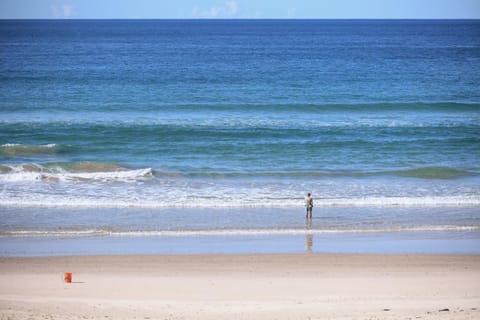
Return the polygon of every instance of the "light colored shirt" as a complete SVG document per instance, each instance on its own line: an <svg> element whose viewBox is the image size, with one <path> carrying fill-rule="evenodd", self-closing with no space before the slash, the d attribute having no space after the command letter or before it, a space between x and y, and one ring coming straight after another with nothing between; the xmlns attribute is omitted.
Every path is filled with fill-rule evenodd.
<svg viewBox="0 0 480 320"><path fill-rule="evenodd" d="M304 200L305 200L305 206L308 207L313 207L313 198L310 196L306 196Z"/></svg>

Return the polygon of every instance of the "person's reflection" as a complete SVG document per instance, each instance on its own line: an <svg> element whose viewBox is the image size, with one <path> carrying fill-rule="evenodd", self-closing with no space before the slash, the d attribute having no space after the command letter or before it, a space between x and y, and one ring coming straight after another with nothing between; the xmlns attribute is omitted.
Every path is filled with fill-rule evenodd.
<svg viewBox="0 0 480 320"><path fill-rule="evenodd" d="M312 251L313 241L313 233L312 235L309 231L312 227L312 219L307 218L306 220L305 227L306 231L305 236L305 249L307 252L311 252Z"/></svg>

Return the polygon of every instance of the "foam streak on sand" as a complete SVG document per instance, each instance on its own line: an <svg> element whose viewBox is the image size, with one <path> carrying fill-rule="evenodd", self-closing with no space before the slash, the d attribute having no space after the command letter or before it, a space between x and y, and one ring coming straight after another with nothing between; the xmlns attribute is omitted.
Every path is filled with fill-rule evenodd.
<svg viewBox="0 0 480 320"><path fill-rule="evenodd" d="M80 318L99 319L269 319L407 319L411 318L432 319L474 319L480 317L480 256L415 255L411 256L399 255L282 254L278 255L208 255L186 256L97 256L30 258L0 258L0 313L4 319L76 319ZM60 280L64 271L73 271L73 283L65 284Z"/></svg>
<svg viewBox="0 0 480 320"><path fill-rule="evenodd" d="M407 233L446 232L474 232L480 230L480 226L465 226L443 225L435 226L412 227L406 227L367 229L269 229L221 229L199 230L169 230L147 231L116 231L101 229L69 230L30 230L0 231L0 239L3 237L59 237L63 238L70 237L101 237L105 236L118 237L181 237L204 236L239 236L284 235L307 235L340 234L364 234L387 233Z"/></svg>

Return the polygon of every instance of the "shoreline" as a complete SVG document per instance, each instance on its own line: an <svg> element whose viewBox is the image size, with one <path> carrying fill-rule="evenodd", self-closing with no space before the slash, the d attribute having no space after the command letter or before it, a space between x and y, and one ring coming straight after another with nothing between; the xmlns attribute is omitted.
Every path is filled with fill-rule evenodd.
<svg viewBox="0 0 480 320"><path fill-rule="evenodd" d="M462 254L480 254L480 234L478 212L475 208L333 208L314 211L314 217L310 221L304 218L304 208L290 209L272 208L266 209L196 209L142 210L133 208L121 210L104 210L59 208L46 210L14 209L3 211L0 215L4 224L0 231L0 256L34 256L142 254L234 254L305 253L388 253L407 254L411 253Z"/></svg>
<svg viewBox="0 0 480 320"><path fill-rule="evenodd" d="M95 236L73 237L0 237L0 257L34 257L102 255L197 255L220 254L300 254L305 253L324 254L429 254L480 255L480 233L476 231L466 231L432 232L349 233L278 235L274 234L250 235L203 235L181 236Z"/></svg>
<svg viewBox="0 0 480 320"><path fill-rule="evenodd" d="M119 255L0 258L0 316L6 319L78 319L82 317L92 319L265 319L377 319L406 319L410 318L433 319L473 319L480 316L480 255L331 254L220 254L178 255ZM73 284L62 283L63 272L73 272Z"/></svg>

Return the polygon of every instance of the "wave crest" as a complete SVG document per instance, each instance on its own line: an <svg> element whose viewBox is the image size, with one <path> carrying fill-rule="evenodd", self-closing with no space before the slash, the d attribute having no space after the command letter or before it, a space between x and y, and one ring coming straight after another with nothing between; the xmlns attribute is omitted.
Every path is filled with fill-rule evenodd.
<svg viewBox="0 0 480 320"><path fill-rule="evenodd" d="M446 167L422 167L424 168L419 168L403 170L393 171L391 173L398 176L415 178L426 179L452 179L470 176L474 173L470 172Z"/></svg>
<svg viewBox="0 0 480 320"><path fill-rule="evenodd" d="M6 144L0 145L0 155L14 157L22 156L41 155L47 155L59 153L62 149L62 147L56 144L35 145L19 144L13 144L10 143Z"/></svg>
<svg viewBox="0 0 480 320"><path fill-rule="evenodd" d="M425 167L400 170L372 171L350 171L346 170L330 171L276 171L254 172L215 172L209 171L203 172L181 173L168 173L156 171L153 174L158 177L176 177L220 179L227 178L256 178L260 177L265 178L299 178L303 179L312 178L322 178L351 177L356 178L376 176L389 175L412 178L425 179L453 179L478 175L479 173L475 171L469 171L446 167Z"/></svg>
<svg viewBox="0 0 480 320"><path fill-rule="evenodd" d="M100 182L128 182L141 180L150 178L153 174L151 168L147 168L131 170L117 165L108 163L86 162L77 162L73 163L55 163L42 165L38 164L0 165L0 181L22 182L35 181L52 181L59 182L63 181Z"/></svg>

